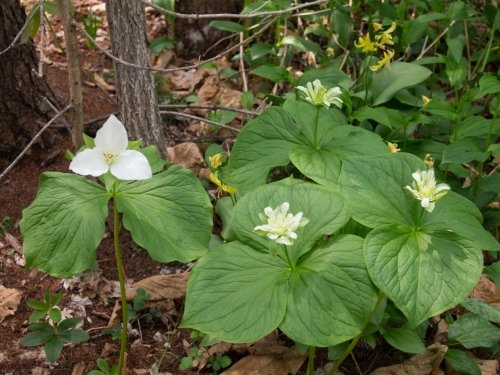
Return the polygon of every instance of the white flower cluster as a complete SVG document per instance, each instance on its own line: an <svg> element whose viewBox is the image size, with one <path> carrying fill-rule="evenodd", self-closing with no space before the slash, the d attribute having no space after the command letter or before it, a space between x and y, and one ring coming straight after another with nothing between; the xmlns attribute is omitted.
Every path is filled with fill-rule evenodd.
<svg viewBox="0 0 500 375"><path fill-rule="evenodd" d="M336 106L340 109L342 107L343 101L338 97L341 95L341 91L339 87L332 88L327 90L321 83L320 80L315 80L315 81L307 83L306 87L298 86L297 89L303 92L305 100L313 104L318 106L322 105L328 108L332 104Z"/></svg>
<svg viewBox="0 0 500 375"><path fill-rule="evenodd" d="M413 180L412 187L408 186L404 187L410 191L415 198L421 201L421 206L430 213L435 209L435 203L445 195L447 194L450 189L449 185L442 183L436 185L436 181L433 168L426 171L419 171L412 173Z"/></svg>

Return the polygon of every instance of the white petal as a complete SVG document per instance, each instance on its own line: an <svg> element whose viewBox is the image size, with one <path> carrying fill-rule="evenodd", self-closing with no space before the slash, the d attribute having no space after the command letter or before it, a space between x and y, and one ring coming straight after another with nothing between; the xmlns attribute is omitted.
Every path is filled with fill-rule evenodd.
<svg viewBox="0 0 500 375"><path fill-rule="evenodd" d="M122 180L142 180L152 178L152 170L146 157L140 152L132 150L128 150L123 152L122 152L110 168L111 173L116 177Z"/></svg>
<svg viewBox="0 0 500 375"><path fill-rule="evenodd" d="M104 174L109 170L109 166L104 157L102 151L97 147L92 149L87 149L77 154L70 164L69 169L74 172L81 175L90 175L96 177L100 176Z"/></svg>
<svg viewBox="0 0 500 375"><path fill-rule="evenodd" d="M430 198L423 198L421 201L421 205L424 209L425 208L429 207L430 203L431 203L429 199Z"/></svg>
<svg viewBox="0 0 500 375"><path fill-rule="evenodd" d="M95 145L100 148L106 153L111 153L117 155L126 150L128 146L128 138L126 130L123 124L113 115L111 115L101 128L97 132L95 139Z"/></svg>

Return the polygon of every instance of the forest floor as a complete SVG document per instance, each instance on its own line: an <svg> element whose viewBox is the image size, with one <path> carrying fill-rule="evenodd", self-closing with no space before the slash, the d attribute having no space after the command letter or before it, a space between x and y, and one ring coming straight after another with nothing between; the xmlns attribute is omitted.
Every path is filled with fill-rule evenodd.
<svg viewBox="0 0 500 375"><path fill-rule="evenodd" d="M19 223L23 210L32 202L37 192L39 176L46 171L68 172L69 161L65 159L64 152L71 148L71 138L63 123L59 123L60 128L53 146L46 148L36 145L8 174L1 183L0 202L0 375L46 375L83 375L96 368L96 359L103 358L112 364L117 361L119 345L105 330L119 323L118 287L111 235L112 224L108 223L105 236L97 251L98 269L68 280L55 279L34 269L25 269ZM158 264L151 260L147 253L134 244L127 233L123 233L121 241L126 275L132 298L134 289L144 287L154 297L130 324L127 361L128 375L154 374L153 369L157 365L158 374L213 374L214 359L228 356L235 365L222 374L267 374L272 375L305 374L306 356L295 349L290 341L276 332L253 344L243 345L217 344L209 349L199 348L199 340L191 337L191 331L176 328L182 315L184 293L188 267L178 264ZM43 347L25 348L20 345L21 338L27 334L28 319L32 311L26 304L28 300L41 299L46 288L63 295L60 306L64 314L82 317L84 329L90 334L91 340L77 345L66 345L59 360L53 365L47 364ZM87 47L83 38L80 42L80 54L84 85L85 130L91 137L109 115L117 112L116 98L112 79L112 62L98 51ZM165 132L171 161L192 169L201 179L207 177L202 154L208 143L227 143L235 136L229 132L216 132L201 122L170 117L165 119ZM174 92L177 97L191 95L193 86L203 104L217 104L239 107L240 85L236 79L221 79L218 68L208 68L197 71L182 72L160 78L162 93ZM357 347L352 357L347 359L341 369L344 374L368 373L379 367L400 363L410 358L385 345L372 351L369 347ZM44 73L62 108L68 103L70 97L65 57L49 35L45 59ZM150 11L148 21L153 36L165 32L164 20ZM153 61L160 66L185 65L167 50ZM199 359L194 362L190 370L180 371L179 364L192 348L198 348ZM76 0L77 13L92 4L97 15L102 14L104 2L96 0ZM319 350L316 361L317 374L323 374L332 364L327 359L326 350ZM106 31L107 25L103 21L97 38L105 48L109 47ZM232 66L223 58L215 63L219 68ZM200 110L191 114L207 117L207 110ZM388 374L405 374L401 369L393 368ZM60 28L56 20L55 24L56 36L61 37ZM244 121L239 117L233 123L236 127ZM441 332L436 322L435 333ZM257 81L250 84L258 85L262 82ZM489 288L488 283L479 288Z"/></svg>

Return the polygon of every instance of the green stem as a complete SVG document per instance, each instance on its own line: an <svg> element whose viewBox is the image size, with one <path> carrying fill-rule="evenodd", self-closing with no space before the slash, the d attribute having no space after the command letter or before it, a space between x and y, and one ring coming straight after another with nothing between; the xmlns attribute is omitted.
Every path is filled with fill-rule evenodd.
<svg viewBox="0 0 500 375"><path fill-rule="evenodd" d="M114 246L120 290L121 299L122 317L122 327L121 338L120 353L118 365L118 370L117 374L121 375L123 373L125 361L125 354L127 343L127 328L128 318L127 303L125 287L125 278L122 259L120 249L120 242L119 238L120 230L120 217L115 202L113 202L114 220Z"/></svg>
<svg viewBox="0 0 500 375"><path fill-rule="evenodd" d="M315 353L315 349L317 349L313 346L310 346L308 350L308 363L306 375L313 375L314 373L314 367Z"/></svg>
<svg viewBox="0 0 500 375"><path fill-rule="evenodd" d="M362 337L374 314L378 307L378 306L385 296L383 292L380 292L376 303L373 309L368 316L366 320L362 330L360 334L354 338L350 344L338 359L336 360L334 365L327 375L334 375L340 366L347 357L353 350L356 346L358 342Z"/></svg>
<svg viewBox="0 0 500 375"><path fill-rule="evenodd" d="M316 112L314 124L314 132L313 145L314 149L318 150L317 135L318 125L319 119L319 115L321 108L321 106L316 106Z"/></svg>
<svg viewBox="0 0 500 375"><path fill-rule="evenodd" d="M289 256L288 249L286 245L282 245L283 247L285 256L288 263L291 269L293 270L295 265L292 262Z"/></svg>
<svg viewBox="0 0 500 375"><path fill-rule="evenodd" d="M493 27L490 32L490 38L486 49L486 53L480 69L479 73L483 73L485 69L486 65L488 61L492 46L493 41L495 34L495 30Z"/></svg>

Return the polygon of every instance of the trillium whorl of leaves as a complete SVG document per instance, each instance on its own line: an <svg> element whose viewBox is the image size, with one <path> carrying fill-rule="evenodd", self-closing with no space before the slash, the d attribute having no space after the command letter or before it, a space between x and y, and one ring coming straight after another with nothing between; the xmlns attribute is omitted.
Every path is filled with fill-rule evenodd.
<svg viewBox="0 0 500 375"><path fill-rule="evenodd" d="M89 175L97 177L109 172L120 180L144 180L152 177L152 170L146 157L138 151L132 150L127 150L128 144L128 138L126 130L122 123L112 114L97 133L95 139L95 147L91 149L86 149L76 155L68 168L74 172L81 175Z"/></svg>
<svg viewBox="0 0 500 375"><path fill-rule="evenodd" d="M418 171L413 173L412 176L415 181L412 183L412 187L406 186L405 188L410 191L415 198L421 201L421 206L429 212L433 211L435 207L435 203L450 191L450 186L444 183L438 184L436 186L436 181L433 168L426 171Z"/></svg>

